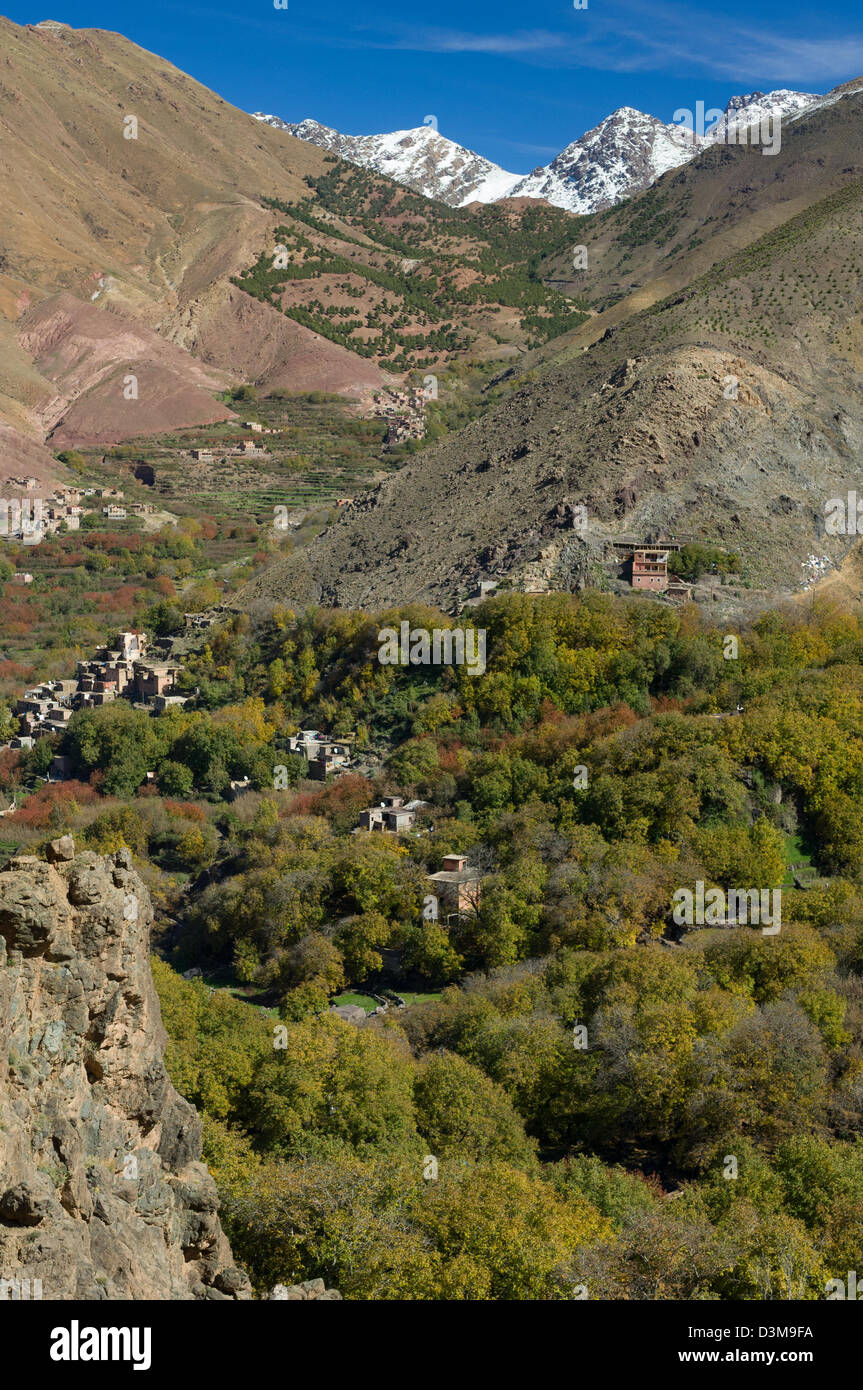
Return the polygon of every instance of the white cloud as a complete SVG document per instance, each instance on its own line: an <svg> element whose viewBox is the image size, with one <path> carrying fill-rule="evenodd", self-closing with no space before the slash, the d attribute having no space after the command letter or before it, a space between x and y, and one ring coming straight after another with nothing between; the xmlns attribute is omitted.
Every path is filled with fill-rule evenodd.
<svg viewBox="0 0 863 1390"><path fill-rule="evenodd" d="M471 53L501 56L533 65L625 73L659 71L729 78L742 85L748 81L825 86L851 77L863 68L863 33L818 37L782 34L775 28L752 28L737 25L731 12L707 11L675 5L607 0L602 10L577 11L557 30L540 29L489 34L425 26L408 26L375 36L368 33L351 41L363 46L445 54Z"/></svg>

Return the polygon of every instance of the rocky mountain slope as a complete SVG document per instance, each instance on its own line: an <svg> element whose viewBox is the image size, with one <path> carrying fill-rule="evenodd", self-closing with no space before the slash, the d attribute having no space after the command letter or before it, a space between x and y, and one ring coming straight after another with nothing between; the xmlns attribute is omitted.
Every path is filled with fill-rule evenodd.
<svg viewBox="0 0 863 1390"><path fill-rule="evenodd" d="M271 114L254 113L257 120L321 147L361 167L372 169L419 193L457 207L476 201L491 202L509 196L521 177L508 171L440 134L431 124L381 135L349 136L309 118L293 124Z"/></svg>
<svg viewBox="0 0 863 1390"><path fill-rule="evenodd" d="M215 400L212 393L230 384L229 374L203 366L178 347L127 316L83 302L63 292L43 300L19 319L19 342L37 366L59 391L43 420L53 446L105 444L170 428L176 419L195 419L201 423L211 423L231 417L232 412Z"/></svg>
<svg viewBox="0 0 863 1390"><path fill-rule="evenodd" d="M574 270L571 257L562 253L549 259L541 269L545 279L570 293L584 295L596 312L586 324L523 360L526 369L568 350L579 351L639 311L696 281L702 274L841 189L863 171L860 118L863 78L843 87L841 97L811 106L787 127L782 147L774 157L763 158L758 147L750 149L713 143L691 163L669 174L639 197L580 221L579 234L586 251L587 268Z"/></svg>
<svg viewBox="0 0 863 1390"><path fill-rule="evenodd" d="M520 220L538 210L510 205L489 222L489 208L457 209L413 195L387 178L342 162L315 144L253 119L166 62L116 34L55 24L22 27L0 18L0 171L5 213L0 231L0 441L9 473L26 471L26 440L43 470L52 466L44 445L109 443L222 419L226 409L213 398L226 386L251 381L262 391L323 389L365 399L408 366L437 364L441 354L480 356L520 351L567 325L556 318L568 305L527 273L528 262L568 240L562 213L542 208L550 233L537 238L534 223L511 255ZM252 266L274 264L278 228L288 226L293 243L281 298L244 294L238 283ZM450 186L471 197L495 169L461 151L447 165ZM121 387L142 367L136 409ZM334 189L341 169L364 182ZM433 145L442 137L424 128L418 138Z"/></svg>
<svg viewBox="0 0 863 1390"><path fill-rule="evenodd" d="M431 370L465 360L511 358L580 322L585 315L575 302L544 283L536 268L542 256L572 245L572 218L566 213L532 201L454 210L344 161L334 160L326 175L309 183L314 199L301 206L273 201L272 242L280 247L280 264L267 252L234 283L255 299L395 374L412 369Z"/></svg>
<svg viewBox="0 0 863 1390"><path fill-rule="evenodd" d="M598 126L567 146L548 166L539 168L518 183L513 191L514 196L542 197L554 205L579 214L587 214L612 205L648 186L668 170L688 161L703 147L703 138L678 126L668 125L649 115L625 106L611 115Z"/></svg>
<svg viewBox="0 0 863 1390"><path fill-rule="evenodd" d="M825 534L825 502L860 486L863 259L863 92L792 123L777 157L764 160L757 149L716 146L627 205L599 215L589 227L598 256L581 282L609 306L571 333L530 355L512 372L513 393L474 424L422 454L347 511L328 533L257 580L242 598L247 606L273 597L371 607L405 599L430 600L451 609L480 576L520 585L532 577L559 588L580 587L612 538L670 532L743 551L750 581L787 594L801 593L814 569L839 565L855 537ZM637 288L623 300L609 295L607 265L618 272L635 253L641 256ZM587 536L572 529L575 503L588 508Z"/></svg>
<svg viewBox="0 0 863 1390"><path fill-rule="evenodd" d="M824 99L817 94L798 92L787 89L778 89L766 94L758 91L734 97L730 99L721 118L710 122L709 127L705 132L705 144L710 144L739 142L742 134L765 122L769 123L777 119L783 122L793 121L801 114L813 108Z"/></svg>
<svg viewBox="0 0 863 1390"><path fill-rule="evenodd" d="M213 419L213 384L256 370L278 381L286 368L301 366L313 386L362 393L384 382L379 368L261 304L254 313L231 282L270 243L273 215L258 199L262 191L291 202L309 197L305 177L325 172L325 152L260 124L166 62L114 33L55 26L18 26L0 17L0 174L5 212L0 233L0 423L38 446L77 400L89 421L104 411L106 372L122 375L130 335L161 345L172 379L162 381L153 427L171 428ZM75 382L62 364L54 372L51 354L31 352L30 315L60 295L67 314L93 328L77 335ZM118 411L114 423L135 433L142 422ZM17 464L25 446L19 441L0 462Z"/></svg>
<svg viewBox="0 0 863 1390"><path fill-rule="evenodd" d="M666 124L633 108L623 107L561 152L548 167L536 170L511 189L512 196L541 196L554 205L584 215L612 207L654 184L663 174L696 158L703 150L731 139L739 142L743 134L762 122L794 116L819 99L813 95L782 90L765 94L757 92L730 99L720 120L714 116L700 124L697 111L692 113L691 123Z"/></svg>
<svg viewBox="0 0 863 1390"><path fill-rule="evenodd" d="M4 1064L0 1076L0 1273L5 1279L41 1280L43 1299L229 1299L250 1297L248 1280L235 1266L218 1218L215 1185L201 1161L201 1126L195 1111L172 1087L163 1064L165 1036L149 967L150 898L125 849L110 857L76 852L69 836L51 846L48 862L23 855L0 872L0 1045Z"/></svg>
<svg viewBox="0 0 863 1390"><path fill-rule="evenodd" d="M548 164L524 176L513 175L427 127L381 135L348 136L309 118L293 125L276 116L256 113L257 120L331 151L360 166L378 171L416 191L454 206L512 198L542 198L553 205L583 216L615 205L648 187L666 172L689 161L710 145L728 140L731 131L738 141L741 133L765 119L790 118L821 100L817 95L780 89L769 93L755 92L731 98L720 120L713 115L699 127L697 112L693 112L691 125L667 123L631 107L621 107L569 145Z"/></svg>

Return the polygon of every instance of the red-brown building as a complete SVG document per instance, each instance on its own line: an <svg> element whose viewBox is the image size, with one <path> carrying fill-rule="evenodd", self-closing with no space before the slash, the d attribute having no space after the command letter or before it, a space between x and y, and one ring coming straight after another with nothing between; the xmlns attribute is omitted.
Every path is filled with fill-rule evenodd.
<svg viewBox="0 0 863 1390"><path fill-rule="evenodd" d="M632 588L663 593L668 584L668 551L658 548L643 548L634 550L632 564Z"/></svg>

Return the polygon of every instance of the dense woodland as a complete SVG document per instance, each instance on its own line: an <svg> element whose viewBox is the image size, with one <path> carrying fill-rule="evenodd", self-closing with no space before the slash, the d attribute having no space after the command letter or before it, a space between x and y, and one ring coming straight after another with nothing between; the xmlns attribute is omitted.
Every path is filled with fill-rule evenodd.
<svg viewBox="0 0 863 1390"><path fill-rule="evenodd" d="M208 634L183 676L197 700L156 717L122 703L77 714L59 749L73 758L75 780L36 792L4 826L4 834L34 846L67 827L90 849L132 848L161 913L154 971L171 1040L167 1059L175 1083L205 1114L207 1158L220 1184L231 1242L258 1284L320 1276L352 1298L815 1298L854 1264L863 1229L863 828L863 625L857 615L824 605L765 615L739 638L737 659L697 610L589 593L581 597L500 595L471 611L487 635L487 670L380 665L377 634L383 625L450 626L454 620L415 605L381 614L318 610L237 616ZM782 889L782 931L770 937L752 927L676 930L670 909L674 890L696 883ZM480 908L447 924L422 917L426 878L450 851L465 853L484 875ZM367 772L311 784L286 739L301 726L353 736ZM428 802L409 835L353 834L360 810L396 790ZM356 1027L327 1012L344 991L419 992L420 1000ZM3 772L6 785L33 772L46 741ZM232 990L179 975L193 964L230 977ZM249 776L254 790L228 802L229 781Z"/></svg>

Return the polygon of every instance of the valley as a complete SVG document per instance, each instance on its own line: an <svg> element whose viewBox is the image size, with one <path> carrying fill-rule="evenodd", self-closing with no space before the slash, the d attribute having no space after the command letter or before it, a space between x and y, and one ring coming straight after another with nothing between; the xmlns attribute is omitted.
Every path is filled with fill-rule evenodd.
<svg viewBox="0 0 863 1390"><path fill-rule="evenodd" d="M222 1335L253 1301L590 1303L601 1327L670 1305L693 1326L703 1305L806 1303L795 1324L855 1269L863 1225L863 507L863 78L726 95L706 132L622 104L528 174L517 175L427 125L374 137L245 110L118 32L0 21L0 498L4 517L45 501L48 520L35 539L13 524L0 538L0 1296L98 1304L200 1305L191 1340L206 1374L205 1305L226 1302ZM284 81L276 40L303 48L305 29L279 7L237 28L269 82ZM444 72L456 37L423 37ZM343 80L357 37L331 49ZM782 132L767 155L749 132ZM635 64L631 99L648 99Z"/></svg>

